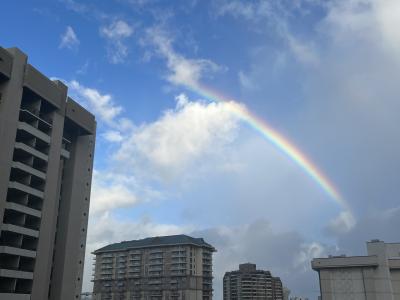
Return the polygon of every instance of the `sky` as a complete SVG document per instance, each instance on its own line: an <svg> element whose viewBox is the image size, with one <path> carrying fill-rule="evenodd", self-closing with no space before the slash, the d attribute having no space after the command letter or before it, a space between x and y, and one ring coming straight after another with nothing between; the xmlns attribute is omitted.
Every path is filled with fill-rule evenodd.
<svg viewBox="0 0 400 300"><path fill-rule="evenodd" d="M110 243L152 236L184 233L203 238L218 249L214 256L214 299L222 299L222 277L225 272L237 269L239 263L252 262L280 277L294 296L306 296L315 300L319 292L318 276L310 267L311 258L336 254L365 255L365 241L377 238L390 242L400 242L400 181L398 173L400 169L400 84L400 2L396 0L185 0L89 0L27 1L15 0L2 3L3 24L0 28L0 44L4 47L17 47L29 55L29 62L49 77L63 80L69 87L69 95L95 114L98 125L83 287L83 291L91 291L92 251ZM291 145L284 147L271 138L271 130ZM338 194L333 196L322 183L322 175ZM306 166L295 159L294 151L308 159ZM318 169L317 178L310 176L310 166ZM246 113L236 113L233 106ZM254 126L255 119L263 126Z"/></svg>

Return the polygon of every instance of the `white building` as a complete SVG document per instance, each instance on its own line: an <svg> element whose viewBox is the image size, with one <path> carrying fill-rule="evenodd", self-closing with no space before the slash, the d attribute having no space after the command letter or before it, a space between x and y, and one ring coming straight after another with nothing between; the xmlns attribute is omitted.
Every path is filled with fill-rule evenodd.
<svg viewBox="0 0 400 300"><path fill-rule="evenodd" d="M312 261L312 268L317 271L319 275L321 294L323 300L400 300L400 243L387 243L377 240L373 240L367 243L367 256L355 256L347 257L343 255L326 258L317 258Z"/></svg>

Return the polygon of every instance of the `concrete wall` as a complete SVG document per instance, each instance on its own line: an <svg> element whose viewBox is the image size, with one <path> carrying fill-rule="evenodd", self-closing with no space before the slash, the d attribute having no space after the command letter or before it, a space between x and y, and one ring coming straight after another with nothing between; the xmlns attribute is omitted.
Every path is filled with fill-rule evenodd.
<svg viewBox="0 0 400 300"><path fill-rule="evenodd" d="M53 284L50 299L59 300L79 299L82 284L84 259L88 217L93 160L95 135L84 135L76 137L72 142L72 146L70 159L65 161L63 175L63 188L61 196L60 212L58 218L58 223L57 242L55 252L53 279Z"/></svg>
<svg viewBox="0 0 400 300"><path fill-rule="evenodd" d="M395 269L397 270L391 270L391 280L393 292L393 299L396 300L400 300L400 269Z"/></svg>
<svg viewBox="0 0 400 300"><path fill-rule="evenodd" d="M63 133L64 121L64 114L65 104L62 104L60 110L56 110L53 114L53 118L50 149L47 171L45 190L45 195L42 210L42 215L35 268L34 275L34 280L32 288L32 300L38 300L47 299L49 291L50 281L52 266L55 237L57 224L57 220L59 201L60 183L60 167L61 145ZM67 89L64 85L59 85L60 93L66 100Z"/></svg>

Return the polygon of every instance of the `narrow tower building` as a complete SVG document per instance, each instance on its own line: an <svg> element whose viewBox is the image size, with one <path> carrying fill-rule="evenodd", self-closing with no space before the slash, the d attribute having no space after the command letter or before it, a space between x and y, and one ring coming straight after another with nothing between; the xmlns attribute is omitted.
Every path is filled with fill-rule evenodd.
<svg viewBox="0 0 400 300"><path fill-rule="evenodd" d="M67 96L67 88L62 82L50 80L27 62L27 56L17 48L5 49L0 47L0 299L13 300L64 300L79 299L81 291L89 206L96 124L94 116Z"/></svg>

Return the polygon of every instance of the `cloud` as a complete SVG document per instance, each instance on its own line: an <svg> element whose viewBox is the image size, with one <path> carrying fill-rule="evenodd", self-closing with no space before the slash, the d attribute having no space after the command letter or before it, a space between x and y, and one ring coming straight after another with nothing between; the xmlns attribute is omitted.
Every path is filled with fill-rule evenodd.
<svg viewBox="0 0 400 300"><path fill-rule="evenodd" d="M399 242L399 236L398 229L400 225L400 209L399 205L394 207L379 211L375 211L365 215L359 219L356 225L350 230L346 232L337 232L336 237L338 242L338 246L341 250L342 253L346 253L348 255L366 255L365 242L374 239L379 239L388 242Z"/></svg>
<svg viewBox="0 0 400 300"><path fill-rule="evenodd" d="M117 20L106 26L100 27L100 35L105 38L108 42L107 50L109 59L111 63L116 64L123 63L128 55L129 52L125 42L127 38L131 37L133 35L134 31L133 27L126 22L122 20Z"/></svg>
<svg viewBox="0 0 400 300"><path fill-rule="evenodd" d="M117 208L132 207L140 201L136 193L138 190L137 183L134 177L127 174L121 174L117 172L112 172L111 170L103 171L104 172L95 170L93 178L91 201L91 213L95 214L113 210Z"/></svg>
<svg viewBox="0 0 400 300"><path fill-rule="evenodd" d="M342 233L350 231L356 224L356 221L354 217L351 212L347 211L342 211L335 219L331 220L327 228L327 232L332 234Z"/></svg>
<svg viewBox="0 0 400 300"><path fill-rule="evenodd" d="M103 135L103 136L107 141L112 142L118 143L123 141L124 137L122 136L121 132L114 130L107 130Z"/></svg>
<svg viewBox="0 0 400 300"><path fill-rule="evenodd" d="M71 81L67 83L72 96L96 115L96 116L109 125L116 124L117 118L124 109L120 106L115 104L110 94L103 94L96 89L86 87L75 80Z"/></svg>
<svg viewBox="0 0 400 300"><path fill-rule="evenodd" d="M72 0L61 0L61 2L65 4L67 8L77 13L85 13L88 11L88 7L85 5L76 1Z"/></svg>
<svg viewBox="0 0 400 300"><path fill-rule="evenodd" d="M141 169L148 170L155 175L159 174L163 177L173 177L179 175L190 166L193 166L193 162L200 159L204 160L207 155L218 153L219 149L225 145L229 144L234 138L237 127L238 120L231 112L229 108L230 103L209 103L198 101L190 101L183 93L176 98L177 103L175 109L168 110L157 120L151 123L145 124L139 127L128 137L121 144L121 146L115 157L119 161L125 164L132 164ZM146 167L142 166L143 162Z"/></svg>
<svg viewBox="0 0 400 300"><path fill-rule="evenodd" d="M400 46L400 33L397 29L400 25L400 4L398 1L386 0L379 1L367 0L354 0L350 1L333 1L325 21L329 27L334 38L338 41L344 41L351 32L361 39L368 40L372 43L378 41L381 46L392 55L399 56Z"/></svg>
<svg viewBox="0 0 400 300"><path fill-rule="evenodd" d="M274 12L270 1L263 1L265 0L257 1L241 1L237 0L231 1L217 1L215 7L214 13L218 16L230 15L237 18L243 18L247 20L258 21L272 15Z"/></svg>
<svg viewBox="0 0 400 300"><path fill-rule="evenodd" d="M133 33L134 32L133 28L124 21L120 20L117 20L109 25L108 27L102 27L100 30L101 34L109 39L119 39L126 38L130 37Z"/></svg>
<svg viewBox="0 0 400 300"><path fill-rule="evenodd" d="M166 77L169 82L175 85L180 85L190 87L197 86L200 79L223 69L223 68L210 60L206 59L189 59L178 53L174 49L172 44L173 40L166 31L159 27L152 27L146 30L146 38L142 40L142 46L149 45L154 46L157 54L166 59L169 72Z"/></svg>
<svg viewBox="0 0 400 300"><path fill-rule="evenodd" d="M65 48L73 50L78 48L78 47L80 43L79 39L78 39L76 34L71 26L67 26L65 33L61 36L61 41L59 45L60 50L61 49Z"/></svg>
<svg viewBox="0 0 400 300"><path fill-rule="evenodd" d="M294 2L290 2L262 0L252 1L244 1L236 0L232 1L220 0L215 2L215 10L214 12L217 17L231 16L237 19L243 20L251 24L251 30L258 32L261 35L266 37L271 35L271 31L285 43L288 52L299 62L306 65L313 65L318 64L319 60L315 46L312 42L308 41L309 37L305 38L301 38L293 33L290 26L290 22L295 12L304 10L303 6ZM246 79L243 86L253 87L256 83L251 83ZM305 1L298 1L302 3ZM242 79L244 79L242 72Z"/></svg>

